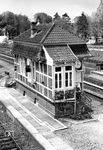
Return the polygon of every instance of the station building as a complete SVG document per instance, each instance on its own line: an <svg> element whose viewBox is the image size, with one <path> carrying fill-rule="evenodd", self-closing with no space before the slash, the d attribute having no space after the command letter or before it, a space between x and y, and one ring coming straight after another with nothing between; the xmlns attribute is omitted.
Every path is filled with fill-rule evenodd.
<svg viewBox="0 0 103 150"><path fill-rule="evenodd" d="M58 23L48 24L37 24L33 22L31 24L31 28L14 39L13 50L12 50L15 58L14 67L14 73L15 79L17 83L17 88L21 90L25 96L25 93L32 98L40 106L55 117L60 117L68 115L72 113L75 113L76 109L76 90L78 86L81 91L83 90L83 78L84 74L83 67L83 58L90 56L87 46L85 41L74 35L66 30L60 25Z"/></svg>

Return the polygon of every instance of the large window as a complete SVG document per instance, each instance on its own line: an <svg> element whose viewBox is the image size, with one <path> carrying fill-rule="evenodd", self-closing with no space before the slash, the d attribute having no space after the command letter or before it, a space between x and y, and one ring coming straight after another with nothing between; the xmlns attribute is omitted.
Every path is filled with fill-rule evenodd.
<svg viewBox="0 0 103 150"><path fill-rule="evenodd" d="M72 85L72 66L65 66L65 87L71 87Z"/></svg>
<svg viewBox="0 0 103 150"><path fill-rule="evenodd" d="M43 95L51 99L52 97L52 66L48 65L45 63L36 62L36 80L37 86L36 90Z"/></svg>
<svg viewBox="0 0 103 150"><path fill-rule="evenodd" d="M55 70L55 88L62 88L62 76L61 67L56 67Z"/></svg>

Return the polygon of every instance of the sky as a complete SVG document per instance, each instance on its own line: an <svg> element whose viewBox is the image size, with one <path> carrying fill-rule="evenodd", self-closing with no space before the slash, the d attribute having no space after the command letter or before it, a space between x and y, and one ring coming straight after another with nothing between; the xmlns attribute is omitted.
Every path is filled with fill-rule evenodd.
<svg viewBox="0 0 103 150"><path fill-rule="evenodd" d="M33 17L35 13L42 12L44 12L53 17L57 11L60 16L65 13L66 13L71 17L69 18L73 19L77 16L81 15L82 12L90 16L93 12L95 12L98 6L99 6L100 0L0 0L0 14L6 11L10 11L16 14L28 15L27 16L31 19L29 20L33 21Z"/></svg>

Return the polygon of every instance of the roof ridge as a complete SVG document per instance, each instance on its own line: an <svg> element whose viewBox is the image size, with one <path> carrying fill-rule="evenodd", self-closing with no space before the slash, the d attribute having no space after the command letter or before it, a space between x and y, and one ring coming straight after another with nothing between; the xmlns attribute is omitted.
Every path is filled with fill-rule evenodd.
<svg viewBox="0 0 103 150"><path fill-rule="evenodd" d="M41 43L43 43L48 35L49 35L50 32L53 28L55 24L54 22L50 28L49 28L47 32L44 36L40 42Z"/></svg>

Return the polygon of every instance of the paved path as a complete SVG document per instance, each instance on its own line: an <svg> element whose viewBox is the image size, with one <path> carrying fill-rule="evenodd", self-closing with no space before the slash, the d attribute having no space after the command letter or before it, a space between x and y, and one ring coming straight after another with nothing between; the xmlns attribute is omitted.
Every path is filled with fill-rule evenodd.
<svg viewBox="0 0 103 150"><path fill-rule="evenodd" d="M35 104L26 96L21 96L23 95L14 89L10 88L0 88L0 99L6 106L11 112L14 116L15 117L21 121L21 122L29 131L45 148L45 149L50 150L73 150L69 145L64 142L58 137L53 133L53 132L57 130L64 129L66 128L66 126L46 113L45 111L40 108Z"/></svg>

